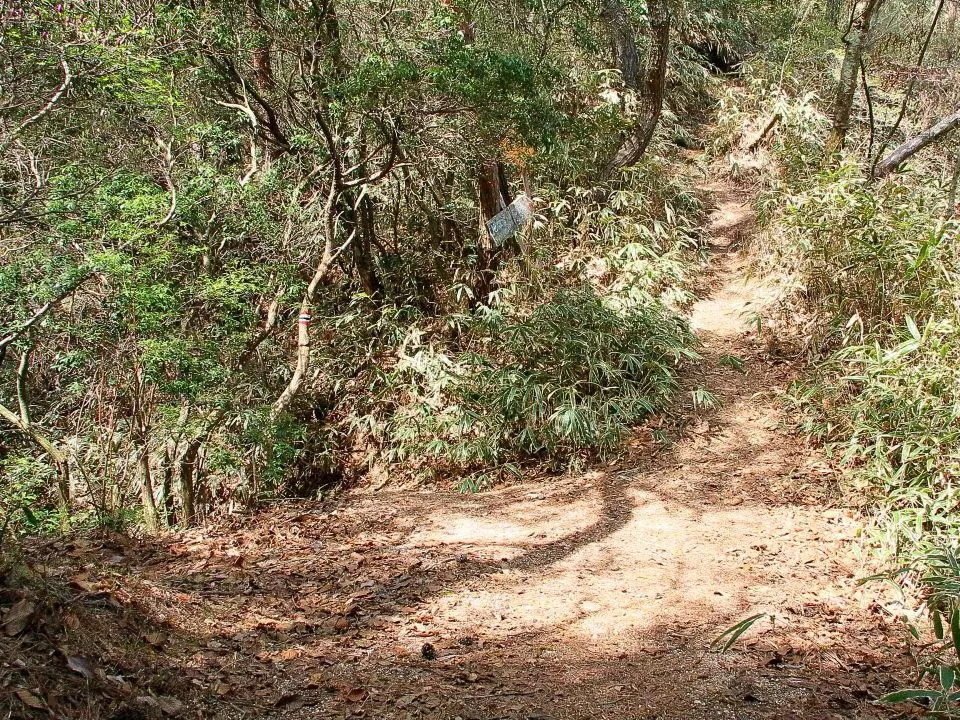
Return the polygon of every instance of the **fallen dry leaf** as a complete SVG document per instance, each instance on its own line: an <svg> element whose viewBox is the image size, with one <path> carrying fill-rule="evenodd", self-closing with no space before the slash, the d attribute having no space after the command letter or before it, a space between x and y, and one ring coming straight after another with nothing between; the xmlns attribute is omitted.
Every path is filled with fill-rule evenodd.
<svg viewBox="0 0 960 720"><path fill-rule="evenodd" d="M419 696L418 694L410 694L399 697L396 702L396 707L401 710L407 708L415 702Z"/></svg>
<svg viewBox="0 0 960 720"><path fill-rule="evenodd" d="M172 697L156 697L155 700L157 705L163 713L171 716L175 716L180 714L184 708L183 703Z"/></svg>
<svg viewBox="0 0 960 720"><path fill-rule="evenodd" d="M77 575L71 579L70 584L78 589L88 593L96 591L97 585L90 582L85 575Z"/></svg>
<svg viewBox="0 0 960 720"><path fill-rule="evenodd" d="M34 709L44 709L46 706L43 701L27 689L19 689L15 691L16 696L27 706Z"/></svg>
<svg viewBox="0 0 960 720"><path fill-rule="evenodd" d="M32 618L36 609L34 604L25 598L14 604L5 617L4 627L5 633L9 636L13 637L24 631Z"/></svg>
<svg viewBox="0 0 960 720"><path fill-rule="evenodd" d="M300 695L297 693L288 693L282 695L276 699L273 703L275 707L284 707L290 705L300 698Z"/></svg>
<svg viewBox="0 0 960 720"><path fill-rule="evenodd" d="M363 688L355 687L347 690L342 694L347 701L354 703L359 703L366 699L369 693Z"/></svg>
<svg viewBox="0 0 960 720"><path fill-rule="evenodd" d="M66 662L68 667L72 670L80 674L87 679L92 679L96 674L94 669L90 662L81 657L73 656L66 656Z"/></svg>
<svg viewBox="0 0 960 720"><path fill-rule="evenodd" d="M324 683L326 679L324 674L321 672L314 672L309 675L307 687L310 688L314 688L321 687Z"/></svg>

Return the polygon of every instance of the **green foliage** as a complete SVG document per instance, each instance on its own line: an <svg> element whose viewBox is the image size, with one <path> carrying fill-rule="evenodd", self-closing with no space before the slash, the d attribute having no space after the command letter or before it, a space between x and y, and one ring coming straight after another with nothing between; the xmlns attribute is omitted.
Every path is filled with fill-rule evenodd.
<svg viewBox="0 0 960 720"><path fill-rule="evenodd" d="M917 173L874 182L865 171L865 157L881 135L883 113L896 112L897 103L874 87L871 108L876 128L853 122L846 153L832 161L821 156L839 59L836 31L814 18L800 25L799 34L773 42L746 66L744 85L721 99L715 151L730 153L732 167L739 172L755 171L764 187L760 208L769 229L763 236L761 266L781 282L779 317L817 363L807 381L794 388L791 402L801 413L803 428L832 454L844 469L853 493L867 511L869 540L889 556L911 556L960 533L952 517L958 500L953 484L958 450L957 421L957 318L958 223L946 220L944 183ZM746 146L774 116L778 120L765 140L749 152ZM904 30L887 24L878 33L888 39Z"/></svg>
<svg viewBox="0 0 960 720"><path fill-rule="evenodd" d="M956 295L957 242L960 226L941 220L942 197L934 187L899 178L878 184L867 180L855 164L847 162L811 175L805 186L788 197L777 217L769 264L784 270L789 283L785 310L804 319L805 342L823 357L810 382L794 390L794 405L803 412L804 428L842 462L856 495L869 510L870 539L885 552L894 556L922 551L960 531L952 516L959 498L954 488L960 442L956 429L960 408L956 403L958 369Z"/></svg>
<svg viewBox="0 0 960 720"><path fill-rule="evenodd" d="M809 382L794 389L793 403L802 413L804 429L826 447L844 467L856 497L868 511L869 539L888 556L909 556L960 533L953 511L960 499L954 486L960 452L958 389L958 319L956 314L959 225L941 220L942 202L934 188L898 179L876 184L864 178L859 167L849 162L813 175L804 190L791 194L777 219L771 264L786 270L789 284L784 309L803 320L804 342L822 358Z"/></svg>
<svg viewBox="0 0 960 720"><path fill-rule="evenodd" d="M753 615L743 620L728 628L712 641L710 645L711 649L718 648L720 653L724 653L733 647L742 635L750 629L757 622L768 617L765 613Z"/></svg>
<svg viewBox="0 0 960 720"><path fill-rule="evenodd" d="M588 286L559 293L523 318L501 312L488 313L471 332L476 350L456 357L440 355L430 346L423 347L399 364L396 372L408 378L417 399L393 420L390 431L397 453L431 458L434 468L439 464L468 470L500 466L511 456L560 460L584 452L613 453L626 429L662 407L676 389L676 368L680 361L697 357L689 348L693 340L682 321L655 304L623 312L613 309Z"/></svg>
<svg viewBox="0 0 960 720"><path fill-rule="evenodd" d="M960 225L941 221L942 201L932 189L901 182L888 182L877 186L864 178L859 168L849 163L823 172L807 190L791 196L779 225L782 246L798 260L797 274L803 278L803 302L828 318L830 331L838 335L840 342L881 333L885 324L900 324L908 312L921 321L951 305L957 291L951 277L957 264L956 248Z"/></svg>
<svg viewBox="0 0 960 720"><path fill-rule="evenodd" d="M90 14L69 3L22 3L5 19L0 54L0 85L8 89L0 138L0 298L0 336L17 336L0 354L0 404L16 413L19 362L31 421L67 459L74 511L120 527L140 522L148 479L162 525L181 525L278 494L316 495L374 469L398 478L463 472L462 487L476 490L537 462L559 465L614 452L624 429L663 406L675 390L677 364L695 354L679 312L691 299L689 271L703 217L702 203L668 157L650 157L611 183L598 174L634 119L637 98L625 99L595 7L574 3L412 3L388 11L366 0L284 4L229 1L212 5L106 3ZM735 2L698 0L676 7L684 42L672 54L671 133L716 84L703 65L710 50L740 53L749 34ZM531 192L538 214L530 230L491 253L479 219L477 166L493 160L511 195ZM36 463L7 493L17 523L46 506L58 475L32 438L5 423L0 430L0 462ZM310 309L308 366L288 405L278 403L295 374L301 304ZM629 3L643 44L644 3ZM328 265L321 283L307 290L320 264Z"/></svg>
<svg viewBox="0 0 960 720"><path fill-rule="evenodd" d="M726 155L735 174L755 177L761 185L760 218L768 227L757 247L761 267L780 283L779 308L766 308L765 316L778 319L815 362L809 377L793 389L790 397L804 430L827 449L844 469L852 495L866 510L869 541L891 557L910 557L957 537L955 476L960 449L958 391L957 313L960 225L948 218L946 179L935 160L922 172L873 181L866 170L880 140L890 130L906 87L891 69L915 60L915 50L932 18L932 5L916 6L916 18L901 5L885 3L859 82L869 85L870 95L858 94L845 152L835 159L822 157L842 54L842 19L828 17L816 4L773 10L757 28L764 49L744 64L741 82L719 98L717 130L711 148L718 157ZM924 107L943 106L944 96L922 81L914 88L922 97L907 102L907 120ZM942 27L935 33L925 63L947 73L948 43ZM751 147L765 127L769 134Z"/></svg>
<svg viewBox="0 0 960 720"><path fill-rule="evenodd" d="M918 558L914 563L899 570L892 577L905 584L915 584L924 597L924 624L910 622L908 627L913 638L918 641L918 666L917 685L927 683L927 688L914 688L895 691L880 698L880 702L893 704L923 701L922 706L933 716L943 718L960 718L960 560L956 548L947 546Z"/></svg>
<svg viewBox="0 0 960 720"><path fill-rule="evenodd" d="M743 157L742 145L755 140L766 125L776 118L774 127L768 140L769 150L761 148L761 156L768 154L774 159L763 179L768 185L765 195L775 204L783 200L783 193L805 181L822 155L822 141L827 125L827 119L817 107L815 94L809 92L795 96L784 90L781 83L753 73L755 69L749 68L744 81L745 87L731 86L721 93L717 103L717 121L710 151L719 158L728 153L732 172L737 173L742 171L738 164L750 159Z"/></svg>
<svg viewBox="0 0 960 720"><path fill-rule="evenodd" d="M740 356L726 354L718 358L718 364L730 367L742 373L746 372L746 366L744 361Z"/></svg>
<svg viewBox="0 0 960 720"><path fill-rule="evenodd" d="M697 357L688 349L693 340L681 321L654 305L621 313L611 308L587 287L581 291L560 293L522 320L494 316L488 320L496 344L491 349L497 364L484 363L467 396L478 409L489 403L496 408L495 433L525 454L546 453L550 455L586 449L607 453L615 450L625 429L663 406L676 387L674 370L680 359Z"/></svg>
<svg viewBox="0 0 960 720"><path fill-rule="evenodd" d="M960 534L960 524L954 511L960 499L955 480L960 468L960 333L953 320L928 321L921 330L908 315L905 328L881 344L878 339L867 345L851 345L835 353L819 372L819 381L795 392L796 405L805 412L807 431L824 441L847 469L859 496L873 508L874 539L890 554L911 553Z"/></svg>
<svg viewBox="0 0 960 720"><path fill-rule="evenodd" d="M58 528L64 519L62 513L48 493L54 479L52 469L46 464L28 455L16 453L7 456L0 465L0 549L9 537L14 537L29 532L44 532Z"/></svg>

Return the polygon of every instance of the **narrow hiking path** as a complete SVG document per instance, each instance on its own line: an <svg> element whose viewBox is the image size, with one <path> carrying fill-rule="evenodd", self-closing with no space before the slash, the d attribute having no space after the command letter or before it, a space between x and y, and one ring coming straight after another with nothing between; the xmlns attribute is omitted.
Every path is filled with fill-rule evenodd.
<svg viewBox="0 0 960 720"><path fill-rule="evenodd" d="M832 473L821 457L785 430L777 396L798 370L768 353L750 326L750 316L766 299L764 286L748 279L747 261L737 244L754 230L750 194L726 180L710 187L716 206L708 224L712 254L703 297L691 310L691 323L703 342L704 363L690 383L705 385L723 400L721 409L688 421L671 449L659 448L647 428L638 432L631 461L581 477L521 484L469 497L437 491L354 491L336 503L282 505L257 517L237 519L229 526L183 533L154 548L102 548L104 566L84 574L91 588L111 577L170 630L153 644L180 658L185 677L199 689L212 714L241 717L277 713L289 718L538 718L567 719L856 718L887 716L869 701L888 689L906 663L898 654L900 629L888 626L872 599L877 590L855 585L862 572L850 542L857 528L844 509L831 507ZM754 613L769 613L725 656L706 652L711 639L725 628Z"/></svg>

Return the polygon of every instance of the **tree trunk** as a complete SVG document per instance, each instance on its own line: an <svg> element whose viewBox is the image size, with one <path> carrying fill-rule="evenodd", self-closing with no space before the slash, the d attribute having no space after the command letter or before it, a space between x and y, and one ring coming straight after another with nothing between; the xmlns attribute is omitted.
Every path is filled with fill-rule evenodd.
<svg viewBox="0 0 960 720"><path fill-rule="evenodd" d="M196 505L195 476L199 453L203 440L193 439L189 443L179 463L180 475L180 488L184 526L190 526L196 522Z"/></svg>
<svg viewBox="0 0 960 720"><path fill-rule="evenodd" d="M480 212L476 270L476 279L472 290L473 296L469 302L472 310L482 305L489 306L492 300L491 296L497 289L496 274L501 262L502 248L497 248L487 228L487 222L512 202L509 191L504 168L496 156L488 156L479 158L477 169L477 189ZM468 11L459 8L461 16L460 31L465 44L472 45L475 41L475 27Z"/></svg>
<svg viewBox="0 0 960 720"><path fill-rule="evenodd" d="M259 94L267 100L275 100L275 82L272 57L273 49L273 42L270 34L271 30L264 18L262 3L258 0L250 0L247 13L248 21L253 32L252 45L250 52L250 59L254 83ZM264 141L263 154L267 168L275 160L282 155L284 149L275 142Z"/></svg>
<svg viewBox="0 0 960 720"><path fill-rule="evenodd" d="M946 135L960 127L960 110L940 121L921 133L909 139L897 148L885 159L876 166L874 176L880 178L895 172L901 165L914 155Z"/></svg>
<svg viewBox="0 0 960 720"><path fill-rule="evenodd" d="M854 99L856 93L862 58L869 43L870 33L874 17L883 0L868 0L863 12L852 24L846 44L846 49L841 68L840 78L833 103L831 132L825 147L825 155L828 160L832 158L844 148L850 124Z"/></svg>
<svg viewBox="0 0 960 720"><path fill-rule="evenodd" d="M956 58L958 45L957 38L960 37L957 32L957 21L960 14L960 5L955 4L951 4L947 11L947 16L945 32L945 37L954 39L947 43L944 50L945 58L948 62L952 63Z"/></svg>
<svg viewBox="0 0 960 720"><path fill-rule="evenodd" d="M958 185L960 187L960 151L954 156L954 168L951 182L948 194L947 207L944 216L947 220L953 219L957 214Z"/></svg>
<svg viewBox="0 0 960 720"><path fill-rule="evenodd" d="M144 520L147 531L151 533L155 533L159 530L159 525L158 521L159 515L154 495L154 490L151 473L149 453L145 447L140 450L139 464L141 469L142 483L142 497L144 516Z"/></svg>
<svg viewBox="0 0 960 720"><path fill-rule="evenodd" d="M642 158L652 138L661 117L665 89L670 37L670 16L668 4L663 0L647 0L650 47L641 83L637 75L636 47L627 13L617 0L604 0L603 16L608 26L615 52L626 86L639 92L640 98L639 116L628 136L606 168L607 174L635 164Z"/></svg>
<svg viewBox="0 0 960 720"><path fill-rule="evenodd" d="M298 316L297 357L293 374L287 386L274 403L270 413L270 419L275 422L287 409L294 398L298 395L310 366L311 343L310 326L312 318L312 309L316 294L321 285L326 282L327 277L338 255L349 246L349 239L335 251L333 247L335 228L335 212L341 195L337 177L332 182L324 207L323 215L324 249L313 276L302 299Z"/></svg>
<svg viewBox="0 0 960 720"><path fill-rule="evenodd" d="M175 513L173 483L173 459L175 456L175 443L172 439L168 439L165 446L162 468L162 479L161 496L163 511L164 523L167 528L172 527L175 523Z"/></svg>
<svg viewBox="0 0 960 720"><path fill-rule="evenodd" d="M345 220L351 232L356 233L351 248L357 274L366 295L375 302L382 301L384 294L384 286L376 271L373 255L373 247L376 233L373 202L365 192L359 202L356 201L354 192L346 192L344 198L346 207Z"/></svg>
<svg viewBox="0 0 960 720"><path fill-rule="evenodd" d="M629 15L619 0L602 0L601 16L606 26L613 54L624 83L627 88L639 91L639 58L634 31Z"/></svg>
<svg viewBox="0 0 960 720"><path fill-rule="evenodd" d="M140 471L142 487L141 493L145 524L149 532L154 533L158 530L158 514L154 493L150 463L150 414L149 409L154 397L153 389L148 383L142 367L138 365L133 374L134 382L130 388L132 407L131 427L133 444L137 454L137 465Z"/></svg>
<svg viewBox="0 0 960 720"><path fill-rule="evenodd" d="M479 243L477 261L477 279L474 289L473 307L480 305L490 305L491 295L496 289L496 275L502 259L502 248L496 247L486 225L493 217L507 207L512 201L507 184L504 170L500 162L495 158L486 158L479 164L477 182L480 213Z"/></svg>

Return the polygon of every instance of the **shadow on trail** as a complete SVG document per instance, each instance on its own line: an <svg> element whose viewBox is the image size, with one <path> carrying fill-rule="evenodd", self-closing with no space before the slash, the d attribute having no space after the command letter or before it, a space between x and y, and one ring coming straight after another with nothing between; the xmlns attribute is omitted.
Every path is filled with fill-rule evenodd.
<svg viewBox="0 0 960 720"><path fill-rule="evenodd" d="M588 527L557 540L537 546L506 562L507 567L513 569L533 569L547 566L568 557L587 545L599 542L627 526L631 519L634 503L626 492L632 478L626 476L620 476L603 483L600 488L601 506L598 519Z"/></svg>

